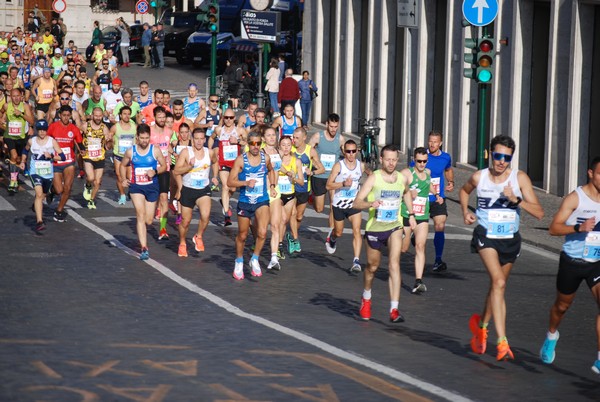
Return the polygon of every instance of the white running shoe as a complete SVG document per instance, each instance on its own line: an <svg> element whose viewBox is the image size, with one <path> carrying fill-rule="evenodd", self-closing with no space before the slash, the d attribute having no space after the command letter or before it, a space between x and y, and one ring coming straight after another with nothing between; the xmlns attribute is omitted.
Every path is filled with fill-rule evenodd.
<svg viewBox="0 0 600 402"><path fill-rule="evenodd" d="M267 268L269 270L273 269L278 271L281 269L279 261L277 257L272 257L272 258Z"/></svg>
<svg viewBox="0 0 600 402"><path fill-rule="evenodd" d="M251 274L251 275L255 277L259 277L262 276L262 272L259 264L258 259L253 258L250 260Z"/></svg>
<svg viewBox="0 0 600 402"><path fill-rule="evenodd" d="M235 265L233 273L233 277L237 280L243 280L244 278L243 266L243 262L235 262Z"/></svg>

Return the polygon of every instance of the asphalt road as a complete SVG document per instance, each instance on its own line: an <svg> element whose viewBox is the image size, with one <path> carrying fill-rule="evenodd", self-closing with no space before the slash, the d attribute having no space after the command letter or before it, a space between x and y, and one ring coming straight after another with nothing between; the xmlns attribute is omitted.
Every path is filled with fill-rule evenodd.
<svg viewBox="0 0 600 402"><path fill-rule="evenodd" d="M545 334L549 307L553 300L557 254L525 245L509 281L507 291L508 337L516 358L515 362L496 362L492 329L486 355L476 356L470 350L469 315L480 310L489 282L478 256L469 253L470 228L464 228L457 216L450 215L445 256L450 270L444 274L431 274L433 246L429 241L425 281L429 291L420 297L409 293L414 279L412 251L402 256L403 287L399 306L407 322L395 325L388 322L387 260L383 261L373 288L373 318L369 323L357 320L363 278L346 272L351 264L351 240L346 234L338 243L338 251L332 257L324 251L327 217L309 211L301 233L302 257L282 260L283 270L238 282L232 278L234 226L223 228L216 196L206 237L206 252L196 253L188 240L189 259L177 257L178 239L173 215L169 219L170 241L156 241L157 223L149 243L151 260L139 261L133 205L118 206L113 173L107 168L97 211L83 208L82 181L77 179L67 223L53 223L49 217L55 204L45 208L49 228L41 235L35 235L31 188L24 185L18 195L8 198L3 181L0 190L0 401L259 401L516 400L599 400L600 380L590 369L596 354L595 327L596 308L584 287L563 323L555 364L548 366L541 363L537 355ZM181 72L166 68L165 79L175 79ZM264 251L261 266L266 267L268 254Z"/></svg>

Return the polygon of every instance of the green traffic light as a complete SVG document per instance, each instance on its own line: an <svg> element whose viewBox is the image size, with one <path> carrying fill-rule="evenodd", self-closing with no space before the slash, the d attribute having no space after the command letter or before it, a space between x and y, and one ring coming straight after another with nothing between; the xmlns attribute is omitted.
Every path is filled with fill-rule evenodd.
<svg viewBox="0 0 600 402"><path fill-rule="evenodd" d="M150 4L151 7L156 8L157 4L157 2L155 1L151 1Z"/></svg>
<svg viewBox="0 0 600 402"><path fill-rule="evenodd" d="M483 69L477 73L477 78L480 83L488 83L491 81L492 77L491 71Z"/></svg>

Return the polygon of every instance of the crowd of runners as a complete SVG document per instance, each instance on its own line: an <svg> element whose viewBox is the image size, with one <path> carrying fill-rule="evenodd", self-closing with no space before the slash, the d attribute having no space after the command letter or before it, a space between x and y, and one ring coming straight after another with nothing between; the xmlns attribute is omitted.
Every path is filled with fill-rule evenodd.
<svg viewBox="0 0 600 402"><path fill-rule="evenodd" d="M246 273L259 278L263 273L259 257L266 242L270 255L267 269L280 270L285 256L302 256L301 225L309 203L320 214L328 207L329 231L322 251L335 254L347 219L352 229L352 257L348 261L348 271L365 275L359 317L365 321L371 318L372 283L385 249L389 258L389 320L394 323L405 321L399 310L401 281L400 254L415 245L415 280L412 293L419 294L428 291L423 279L429 220L433 219L435 260L432 270L439 273L449 269L442 259L445 244L446 192L455 191L451 156L442 150L443 133L431 131L426 146L415 149L411 166L399 171L399 151L393 144L381 148L379 169L371 172L360 160L358 143L339 134L340 116L330 113L323 129L309 136L292 103L283 104L278 117L252 103L241 116L221 105L217 95L200 98L196 84L189 84L187 97L172 100L168 89L151 90L148 81L137 82L139 95L121 81L116 57L100 45L94 50L92 71L87 72L87 65L73 44L61 46L45 34L27 42L17 30L0 53L0 124L8 193L15 196L20 190L19 174L27 175L35 192L36 232L47 229L42 207L59 197L52 220L63 223L69 218L65 206L74 190L75 177L81 177L85 206L94 211L105 168L113 168L117 178L118 204L134 203L141 260L149 259L148 230L158 219L157 240L169 239L167 221L171 212L178 230L178 257L188 258L188 245L202 253L212 205L211 194L219 194L223 226L229 226L237 218L237 233L232 277L242 281ZM510 271L521 251L520 216L524 210L539 220L545 215L526 173L510 167L516 144L509 136L496 136L490 143L490 167L474 173L459 192L465 225L476 224L470 249L479 255L490 276L490 287L481 313L470 317L471 347L474 353L485 354L489 322L493 319L497 337L497 360L515 358L507 341L505 291ZM567 196L549 228L552 235L566 235L558 273L556 302L551 308L549 329L540 353L545 364L554 362L559 325L581 282L585 280L600 308L600 156L587 169L588 183ZM199 209L200 221L190 241L188 234L194 208ZM591 369L600 374L600 314L597 319L598 357ZM253 240L248 272L245 268L244 257L250 232ZM478 196L475 214L469 208L469 196L474 190ZM366 264L359 260L365 239ZM363 235L363 211L369 213ZM234 218L232 203L237 193Z"/></svg>

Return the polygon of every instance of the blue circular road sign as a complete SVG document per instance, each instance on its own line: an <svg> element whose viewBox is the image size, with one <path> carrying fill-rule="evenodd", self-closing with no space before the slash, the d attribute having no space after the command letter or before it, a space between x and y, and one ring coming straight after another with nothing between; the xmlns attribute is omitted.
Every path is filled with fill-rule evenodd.
<svg viewBox="0 0 600 402"><path fill-rule="evenodd" d="M489 24L496 19L498 12L498 0L463 0L463 4L462 9L464 18L471 24L475 26L484 26Z"/></svg>

